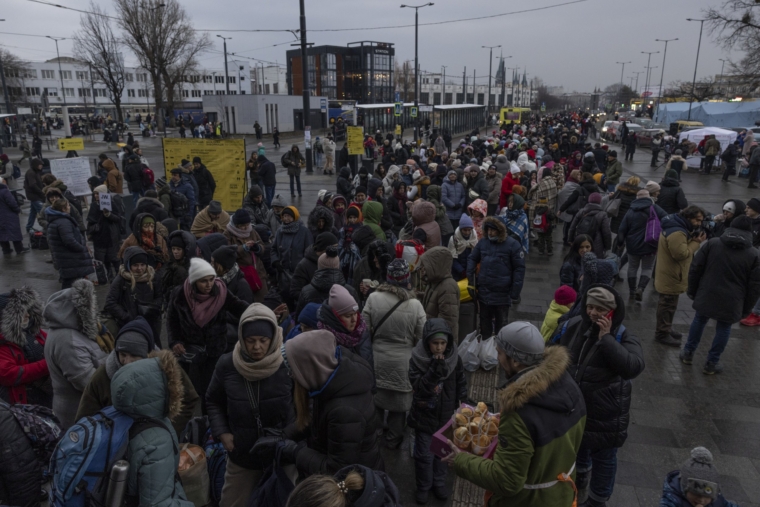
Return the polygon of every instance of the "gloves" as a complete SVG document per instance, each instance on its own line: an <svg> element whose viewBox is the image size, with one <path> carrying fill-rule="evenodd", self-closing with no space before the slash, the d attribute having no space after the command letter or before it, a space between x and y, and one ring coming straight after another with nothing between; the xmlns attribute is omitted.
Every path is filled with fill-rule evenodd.
<svg viewBox="0 0 760 507"><path fill-rule="evenodd" d="M266 436L258 438L249 452L252 455L260 458L262 462L269 462L274 460L276 448L279 443L283 441L282 436Z"/></svg>
<svg viewBox="0 0 760 507"><path fill-rule="evenodd" d="M459 203L458 203L453 206L454 211L455 210L458 210L462 208L462 205Z"/></svg>
<svg viewBox="0 0 760 507"><path fill-rule="evenodd" d="M295 464L298 451L305 447L306 443L305 441L297 442L288 439L283 441L279 444L280 450L280 465Z"/></svg>
<svg viewBox="0 0 760 507"><path fill-rule="evenodd" d="M521 297L516 297L518 298L512 298L512 304L517 305L519 305L521 301Z"/></svg>

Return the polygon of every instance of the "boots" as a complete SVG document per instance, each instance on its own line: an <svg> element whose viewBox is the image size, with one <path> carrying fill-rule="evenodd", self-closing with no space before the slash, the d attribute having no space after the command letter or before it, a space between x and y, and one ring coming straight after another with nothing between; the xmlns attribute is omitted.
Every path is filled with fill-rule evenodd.
<svg viewBox="0 0 760 507"><path fill-rule="evenodd" d="M636 291L637 281L636 277L629 277L628 279L629 291L629 295L630 297L634 297Z"/></svg>
<svg viewBox="0 0 760 507"><path fill-rule="evenodd" d="M642 301L643 296L643 292L645 289L650 279L651 278L642 275L639 281L638 287L635 292L635 301Z"/></svg>
<svg viewBox="0 0 760 507"><path fill-rule="evenodd" d="M586 472L577 472L575 484L577 489L577 503L579 506L588 500L588 496L591 474L591 470Z"/></svg>

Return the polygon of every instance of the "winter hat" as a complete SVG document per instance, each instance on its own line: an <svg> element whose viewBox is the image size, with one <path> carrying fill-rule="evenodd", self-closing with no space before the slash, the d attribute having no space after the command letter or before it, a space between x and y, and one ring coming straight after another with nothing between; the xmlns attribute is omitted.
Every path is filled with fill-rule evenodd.
<svg viewBox="0 0 760 507"><path fill-rule="evenodd" d="M222 206L220 202L215 200L213 200L209 202L208 209L208 213L213 214L221 214L222 212Z"/></svg>
<svg viewBox="0 0 760 507"><path fill-rule="evenodd" d="M222 246L215 250L212 254L212 259L217 263L221 265L225 270L229 270L233 267L236 262L237 258L237 247L233 245L234 246Z"/></svg>
<svg viewBox="0 0 760 507"><path fill-rule="evenodd" d="M607 155L612 158L617 158L617 154L616 150L610 150Z"/></svg>
<svg viewBox="0 0 760 507"><path fill-rule="evenodd" d="M289 204L288 203L280 194L276 194L273 199L271 203L272 207L285 207Z"/></svg>
<svg viewBox="0 0 760 507"><path fill-rule="evenodd" d="M648 181L645 186L646 190L648 191L650 195L654 194L660 191L661 189L660 185L657 183L653 181Z"/></svg>
<svg viewBox="0 0 760 507"><path fill-rule="evenodd" d="M197 156L195 156L192 160L193 163L201 163L201 158Z"/></svg>
<svg viewBox="0 0 760 507"><path fill-rule="evenodd" d="M95 187L93 191L99 194L105 194L109 193L106 185L100 185L96 187Z"/></svg>
<svg viewBox="0 0 760 507"><path fill-rule="evenodd" d="M296 221L300 219L300 214L297 209L293 206L287 206L283 209L282 214L288 214L293 217Z"/></svg>
<svg viewBox="0 0 760 507"><path fill-rule="evenodd" d="M125 258L125 267L128 271L133 264L148 264L148 256L146 252L142 248L138 247L128 247L127 250L133 249L139 251L131 256L130 254L128 261ZM126 252L125 253L125 257L127 257Z"/></svg>
<svg viewBox="0 0 760 507"><path fill-rule="evenodd" d="M354 311L358 311L359 308L357 303L353 296L349 293L347 289L341 285L335 284L330 289L328 301L328 305L336 315L342 315Z"/></svg>
<svg viewBox="0 0 760 507"><path fill-rule="evenodd" d="M251 219L249 214L246 210L242 209L238 209L232 216L232 223L236 226L251 223Z"/></svg>
<svg viewBox="0 0 760 507"><path fill-rule="evenodd" d="M452 174L458 177L457 172L454 170L449 170L447 173L447 180Z"/></svg>
<svg viewBox="0 0 760 507"><path fill-rule="evenodd" d="M195 257L190 260L190 267L188 271L188 281L192 284L200 279L211 275L216 276L216 273L213 267L204 259Z"/></svg>
<svg viewBox="0 0 760 507"><path fill-rule="evenodd" d="M735 213L736 211L736 206L734 202L735 201L727 201L723 206L722 211L726 212Z"/></svg>
<svg viewBox="0 0 760 507"><path fill-rule="evenodd" d="M651 195L648 189L642 189L637 192L636 197L638 199L647 198L651 198Z"/></svg>
<svg viewBox="0 0 760 507"><path fill-rule="evenodd" d="M361 193L365 195L367 194L367 190L366 186L360 186L357 186L355 190L355 195Z"/></svg>
<svg viewBox="0 0 760 507"><path fill-rule="evenodd" d="M594 192L589 195L588 199L588 203L599 204L601 203L602 196L598 192Z"/></svg>
<svg viewBox="0 0 760 507"><path fill-rule="evenodd" d="M335 209L337 204L341 202L343 203L345 209L346 205L346 200L344 196L338 194L334 196L332 202L332 206L333 210Z"/></svg>
<svg viewBox="0 0 760 507"><path fill-rule="evenodd" d="M669 169L665 172L664 177L667 178L678 179L678 173L673 169Z"/></svg>
<svg viewBox="0 0 760 507"><path fill-rule="evenodd" d="M338 239L332 233L328 232L323 232L318 235L314 243L313 248L316 251L321 252L325 252L329 246L338 245Z"/></svg>
<svg viewBox="0 0 760 507"><path fill-rule="evenodd" d="M460 229L465 228L474 228L474 225L472 220L468 215L464 214L461 215L459 222L459 227Z"/></svg>
<svg viewBox="0 0 760 507"><path fill-rule="evenodd" d="M339 364L340 353L336 350L337 346L335 337L331 332L324 330L315 330L303 333L286 341L281 350L284 361L294 380L300 385L312 392L322 389Z"/></svg>
<svg viewBox="0 0 760 507"><path fill-rule="evenodd" d="M241 335L243 338L253 336L261 336L273 339L275 334L275 328L273 323L265 318L259 318L261 319L249 320L243 323L241 331Z"/></svg>
<svg viewBox="0 0 760 507"><path fill-rule="evenodd" d="M253 198L264 195L263 194L263 193L260 186L255 184L253 184L249 192L250 197Z"/></svg>
<svg viewBox="0 0 760 507"><path fill-rule="evenodd" d="M143 217L141 222L141 226L146 224L153 223L155 224L155 220L151 215L147 215Z"/></svg>
<svg viewBox="0 0 760 507"><path fill-rule="evenodd" d="M119 335L113 349L117 352L124 352L137 357L146 358L149 352L147 339L144 335L136 331L127 331Z"/></svg>
<svg viewBox="0 0 760 507"><path fill-rule="evenodd" d="M349 206L346 211L346 218L353 217L355 217L361 222L363 218L361 212L361 211L358 207L354 206Z"/></svg>
<svg viewBox="0 0 760 507"><path fill-rule="evenodd" d="M333 246L329 246L325 252L319 256L318 261L318 269L338 269L340 266L338 255L337 247Z"/></svg>
<svg viewBox="0 0 760 507"><path fill-rule="evenodd" d="M759 213L760 213L760 199L755 198L751 198L747 203L747 207L748 207Z"/></svg>
<svg viewBox="0 0 760 507"><path fill-rule="evenodd" d="M592 304L609 310L613 310L617 308L617 305L615 297L609 290L601 287L592 287L586 294L586 304Z"/></svg>
<svg viewBox="0 0 760 507"><path fill-rule="evenodd" d="M731 221L731 228L747 231L752 231L752 219L745 215L740 215L736 217Z"/></svg>
<svg viewBox="0 0 760 507"><path fill-rule="evenodd" d="M524 365L530 366L540 363L544 356L545 342L539 330L533 325L527 322L522 322L518 321L510 324L502 328L496 336L496 346L503 351L507 356Z"/></svg>
<svg viewBox="0 0 760 507"><path fill-rule="evenodd" d="M457 159L452 162L452 169L456 169L460 167L461 167L461 161L458 159Z"/></svg>
<svg viewBox="0 0 760 507"><path fill-rule="evenodd" d="M297 319L299 324L304 324L312 329L316 329L318 320L317 315L318 315L318 311L321 306L319 303L308 303L301 311Z"/></svg>
<svg viewBox="0 0 760 507"><path fill-rule="evenodd" d="M270 228L266 225L262 224L258 224L254 226L254 230L258 233L263 242L268 243L270 238L272 234Z"/></svg>
<svg viewBox="0 0 760 507"><path fill-rule="evenodd" d="M408 289L410 288L410 268L408 262L403 259L395 259L389 264L388 263L386 280L388 284Z"/></svg>
<svg viewBox="0 0 760 507"><path fill-rule="evenodd" d="M170 247L186 248L185 247L185 243L183 238L181 234L178 234L171 238L170 243Z"/></svg>
<svg viewBox="0 0 760 507"><path fill-rule="evenodd" d="M519 210L524 209L525 203L525 199L521 196L518 194L513 194L515 193L512 194L513 200L513 210Z"/></svg>
<svg viewBox="0 0 760 507"><path fill-rule="evenodd" d="M510 169L510 173L513 175L519 174L521 172L519 166L518 166L515 164L511 164Z"/></svg>
<svg viewBox="0 0 760 507"><path fill-rule="evenodd" d="M690 492L697 495L717 499L719 492L718 483L720 478L718 472L713 463L713 457L710 451L703 447L696 447L690 451L690 458L683 463L680 468L680 482L682 493Z"/></svg>
<svg viewBox="0 0 760 507"><path fill-rule="evenodd" d="M567 285L563 285L555 291L554 298L555 302L560 305L566 306L575 302L577 298L577 294L575 290L571 287Z"/></svg>
<svg viewBox="0 0 760 507"><path fill-rule="evenodd" d="M353 241L360 250L360 251L377 239L373 231L368 225L363 225L355 229L351 236L352 243Z"/></svg>

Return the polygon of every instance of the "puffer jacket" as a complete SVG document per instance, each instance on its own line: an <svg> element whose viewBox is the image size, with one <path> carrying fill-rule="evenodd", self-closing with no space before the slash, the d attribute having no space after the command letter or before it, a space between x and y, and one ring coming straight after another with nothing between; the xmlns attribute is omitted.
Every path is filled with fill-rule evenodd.
<svg viewBox="0 0 760 507"><path fill-rule="evenodd" d="M477 274L476 286L478 300L487 305L502 306L511 306L512 300L519 299L523 284L525 273L525 255L519 242L507 234L506 227L502 221L494 217L485 217L484 222L484 230L486 224L492 224L498 232L497 241L490 241L485 232L483 237L477 244L468 258L467 275L470 280L474 279L478 263L480 268Z"/></svg>
<svg viewBox="0 0 760 507"><path fill-rule="evenodd" d="M593 203L589 203L575 215L570 227L568 238L571 242L575 240L577 227L585 216L590 215L594 217L596 221L596 232L593 239L592 250L597 257L601 259L605 258L606 251L610 250L612 241L610 227L610 218L605 211L601 209L601 205Z"/></svg>
<svg viewBox="0 0 760 507"><path fill-rule="evenodd" d="M127 162L124 171L124 179L128 185L128 190L133 193L143 191L143 184L142 175L143 171L142 164L139 158L133 155Z"/></svg>
<svg viewBox="0 0 760 507"><path fill-rule="evenodd" d="M40 494L43 483L43 478L35 452L27 435L10 409L7 403L0 401L0 427L3 437L0 441L0 499L3 505L20 506L40 506Z"/></svg>
<svg viewBox="0 0 760 507"><path fill-rule="evenodd" d="M357 293L352 286L347 284L340 269L333 269L318 269L314 274L310 283L303 287L298 298L298 302L295 315L296 319L303 309L308 303L314 303L323 304L329 297L330 290L334 284L342 286L352 295L358 306L361 301Z"/></svg>
<svg viewBox="0 0 760 507"><path fill-rule="evenodd" d="M94 271L92 258L86 245L85 239L73 217L66 213L56 211L48 207L45 211L48 221L48 228L47 237L52 257L56 261L61 279L70 279L83 278Z"/></svg>
<svg viewBox="0 0 760 507"><path fill-rule="evenodd" d="M688 206L688 202L678 180L674 178L667 177L662 180L660 193L657 199L657 204L668 214L677 213Z"/></svg>
<svg viewBox="0 0 760 507"><path fill-rule="evenodd" d="M617 238L618 244L624 243L629 254L637 256L651 255L657 253L657 245L652 245L645 242L647 225L650 214L650 210L653 206L657 217L661 220L666 216L666 212L659 206L653 203L651 198L642 198L634 200L620 225Z"/></svg>
<svg viewBox="0 0 760 507"><path fill-rule="evenodd" d="M425 248L428 249L441 245L441 229L435 219L436 215L436 210L435 205L429 202L420 200L413 205L412 210L412 221L415 227L423 230L426 234Z"/></svg>
<svg viewBox="0 0 760 507"><path fill-rule="evenodd" d="M303 257L297 265L291 278L290 295L293 301L298 301L303 288L310 283L314 275L318 268L318 256L314 250L314 244L307 246Z"/></svg>
<svg viewBox="0 0 760 507"><path fill-rule="evenodd" d="M580 278L582 274L582 265L579 258L577 261L568 261L564 262L560 270L560 285L567 285L578 291L580 287Z"/></svg>
<svg viewBox="0 0 760 507"><path fill-rule="evenodd" d="M503 178L497 167L497 172L493 175L486 174L485 179L488 186L488 196L486 200L489 205L495 205L499 204L499 199L501 191L501 187ZM500 165L497 161L496 166Z"/></svg>
<svg viewBox="0 0 760 507"><path fill-rule="evenodd" d="M687 294L694 302L692 306L698 313L721 322L735 323L748 315L760 296L760 260L757 249L752 246L752 232L729 227L720 237L710 239L694 255L688 276L689 280Z"/></svg>
<svg viewBox="0 0 760 507"><path fill-rule="evenodd" d="M67 428L76 422L75 417L82 393L96 370L105 360L107 355L99 346L96 340L99 330L97 318L98 307L93 284L86 280L76 280L70 288L57 292L50 296L43 312L43 316L49 328L44 350L53 388L53 411L59 419L63 428Z"/></svg>
<svg viewBox="0 0 760 507"><path fill-rule="evenodd" d="M455 335L443 319L431 318L425 324L422 339L415 345L409 364L409 380L413 389L413 397L412 406L408 416L408 424L417 431L430 434L437 432L443 425L447 423L460 404L467 399L467 383L461 358L458 356ZM438 333L446 335L448 341L443 360L433 360L430 348L430 340Z"/></svg>
<svg viewBox="0 0 760 507"><path fill-rule="evenodd" d="M680 482L680 469L669 472L664 482L662 496L660 500L659 507L692 507L693 504L688 500L682 490ZM709 507L740 507L736 503L726 500L722 493L719 492L716 500L709 504Z"/></svg>
<svg viewBox="0 0 760 507"><path fill-rule="evenodd" d="M195 507L187 498L177 473L179 462L179 448L177 435L171 425L171 421L180 412L184 391L178 362L171 351L164 350L151 353L148 359L137 361L119 369L111 381L112 401L115 408L135 418L150 418L162 424L142 430L129 441L126 458L130 465L127 481L127 495L137 498L140 506L173 507Z"/></svg>
<svg viewBox="0 0 760 507"><path fill-rule="evenodd" d="M643 188L641 187L634 186L624 182L618 185L614 194L610 199L611 200L619 198L621 199L618 215L615 217L611 217L610 224L610 230L616 234L618 233L619 227L632 202L636 199L636 194Z"/></svg>
<svg viewBox="0 0 760 507"><path fill-rule="evenodd" d="M463 185L457 181L453 183L446 178L442 184L441 197L441 201L446 209L447 217L451 220L459 220L466 207L466 192ZM456 205L460 205L459 208L455 209Z"/></svg>
<svg viewBox="0 0 760 507"><path fill-rule="evenodd" d="M586 312L569 320L565 331L560 338L560 344L568 348L571 358L570 374L580 386L585 402L587 415L583 441L584 447L592 451L622 447L628 435L627 431L630 420L630 409L632 393L631 379L636 378L645 368L642 348L638 338L625 329L621 334L620 342L615 339L625 318L626 309L624 301L612 287L602 284L595 284L588 288L601 287L614 294L617 303L610 333L598 339L598 326L592 323ZM586 308L587 292L580 301L580 308Z"/></svg>
<svg viewBox="0 0 760 507"><path fill-rule="evenodd" d="M260 436L252 404L248 392L249 387L258 404L260 417L263 428L282 430L295 420L295 416L292 395L293 383L284 362L269 376L261 380L253 381L247 380L236 368L232 352L224 355L218 361L206 395L206 400L210 426L213 436L218 439L222 434L231 433L234 438L234 448L229 457L235 464L246 469L263 470L270 464L262 460L262 456L253 455L249 452ZM261 305L252 305L241 319L241 327L244 322L259 320L271 322L279 336L278 342L282 341L282 329L278 326L276 321L260 310ZM273 353L280 354L279 348Z"/></svg>
<svg viewBox="0 0 760 507"><path fill-rule="evenodd" d="M313 244L313 237L308 228L299 221L291 224L298 224L294 231L286 230L287 226L280 226L276 232L274 241L271 250L270 258L272 263L281 262L283 269L291 274L304 256L306 249Z"/></svg>
<svg viewBox="0 0 760 507"><path fill-rule="evenodd" d="M468 176L467 188L466 189L467 203L468 205L477 199L488 200L490 193L488 184L480 171L479 170L474 180L472 176ZM476 198L470 194L477 194Z"/></svg>
<svg viewBox="0 0 760 507"><path fill-rule="evenodd" d="M178 236L182 238L184 243L184 256L180 261L176 260L172 254L169 262L163 268L161 276L161 284L164 302L168 302L171 293L176 286L184 283L188 276L188 272L190 264L190 259L196 256L196 239L189 231L172 231L169 236L169 244L174 237Z"/></svg>
<svg viewBox="0 0 760 507"><path fill-rule="evenodd" d="M451 222L447 216L445 207L441 203L441 187L437 185L430 185L427 190L427 198L436 208L436 223L438 223L442 237L450 236L455 232Z"/></svg>
<svg viewBox="0 0 760 507"><path fill-rule="evenodd" d="M451 270L453 259L450 251L445 247L434 247L423 254L420 259L421 264L425 271L427 286L422 302L427 318L441 318L448 324L453 336L459 337L458 328L460 301L460 293L458 284L451 275Z"/></svg>
<svg viewBox="0 0 760 507"><path fill-rule="evenodd" d="M363 465L374 470L384 470L384 463L380 453L377 435L378 421L372 392L373 384L372 368L366 361L339 345L340 366L325 387L317 394L312 397L312 417L308 447L300 450L296 456L296 467L306 475L321 474L332 474L344 467L353 464Z"/></svg>
<svg viewBox="0 0 760 507"><path fill-rule="evenodd" d="M689 221L684 218L679 214L665 216L661 221L661 233L658 245L654 276L655 289L661 294L676 295L686 292L688 283L688 276L694 253L700 248L700 243L691 237L692 226Z"/></svg>
<svg viewBox="0 0 760 507"><path fill-rule="evenodd" d="M334 226L334 222L335 218L332 210L322 205L318 205L309 213L307 223L308 228L313 238L315 239L323 232L330 232L338 238L339 233ZM323 219L325 223L324 228L320 229L318 223L320 219Z"/></svg>
<svg viewBox="0 0 760 507"><path fill-rule="evenodd" d="M281 157L281 165L287 169L287 173L289 176L300 175L302 167L305 167L305 160L297 144L293 144L290 149Z"/></svg>

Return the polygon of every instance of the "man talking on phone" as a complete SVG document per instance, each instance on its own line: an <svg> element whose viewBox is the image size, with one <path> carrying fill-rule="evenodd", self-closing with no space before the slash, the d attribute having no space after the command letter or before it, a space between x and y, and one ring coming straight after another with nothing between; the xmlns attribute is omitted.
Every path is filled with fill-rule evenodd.
<svg viewBox="0 0 760 507"><path fill-rule="evenodd" d="M612 287L602 284L594 284L587 290L581 301L582 314L570 319L560 332L559 343L568 348L571 359L570 373L580 387L587 409L587 417L582 442L576 459L578 498L579 505L586 501L589 507L604 506L611 496L614 488L617 463L617 450L626 441L632 393L631 379L636 378L645 368L642 349L638 338L628 331L623 324L625 316L625 304L621 297Z"/></svg>

